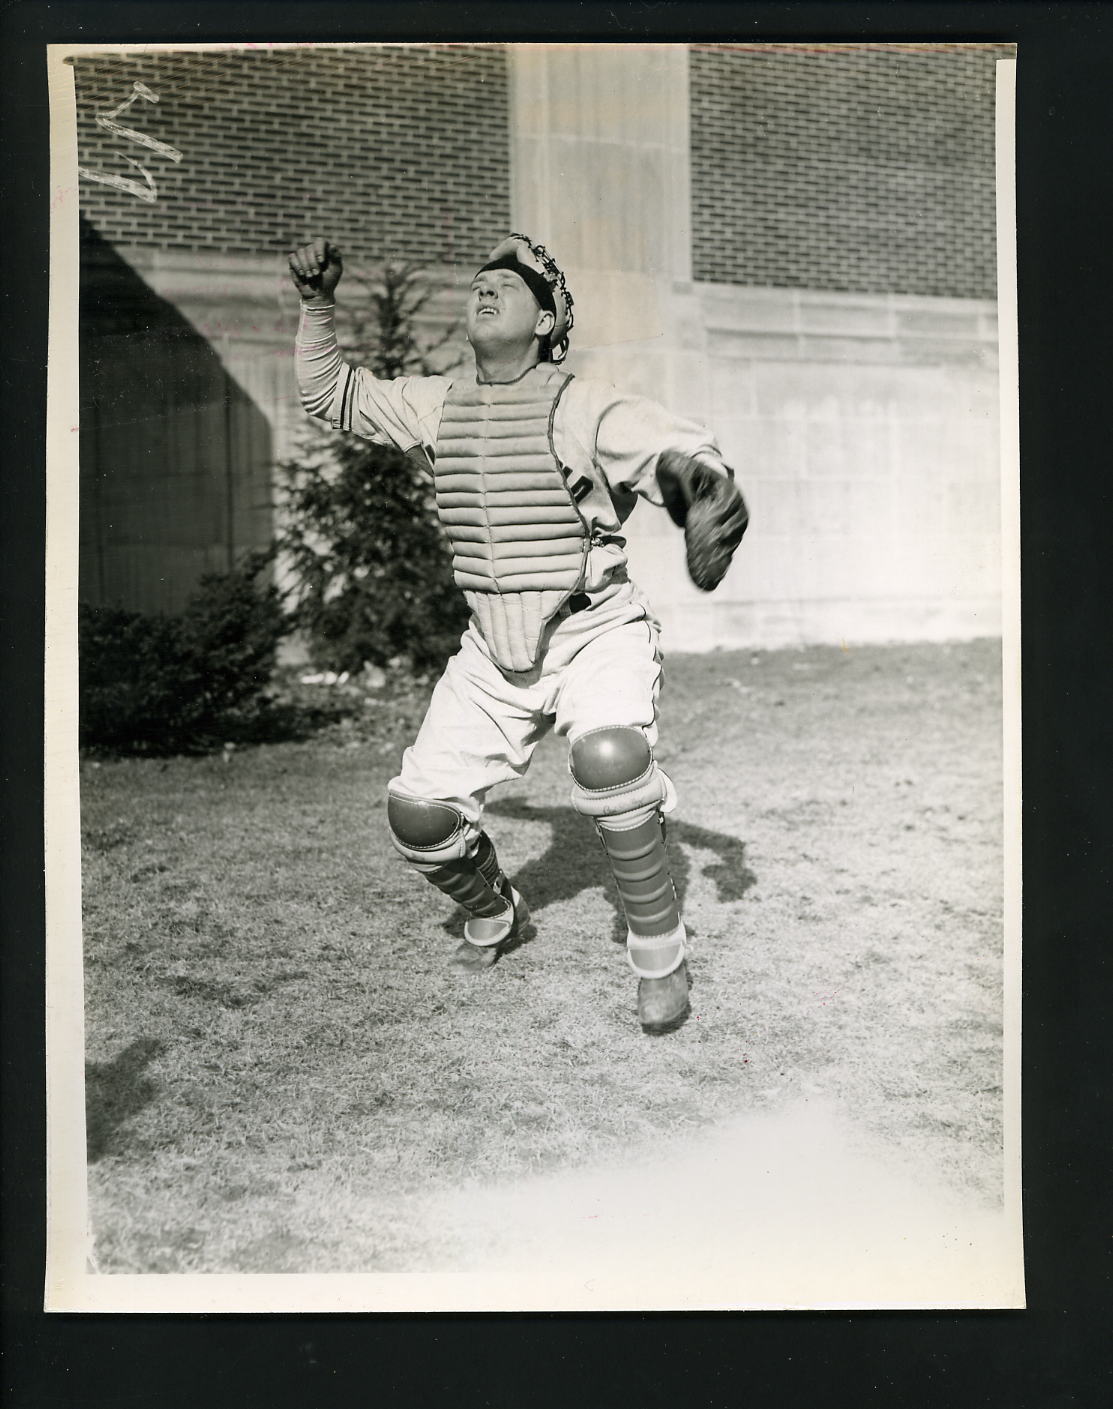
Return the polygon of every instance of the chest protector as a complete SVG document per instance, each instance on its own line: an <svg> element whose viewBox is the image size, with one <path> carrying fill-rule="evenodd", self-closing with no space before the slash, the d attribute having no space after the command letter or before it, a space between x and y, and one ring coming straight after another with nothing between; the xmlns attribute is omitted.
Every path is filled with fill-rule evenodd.
<svg viewBox="0 0 1113 1409"><path fill-rule="evenodd" d="M437 508L451 543L455 581L463 591L494 659L504 670L524 672L536 663L544 627L582 584L590 543L586 524L571 493L553 447L552 426L560 397L571 378L550 364L540 364L516 382L507 384L453 383L444 405L437 441L434 474Z"/></svg>

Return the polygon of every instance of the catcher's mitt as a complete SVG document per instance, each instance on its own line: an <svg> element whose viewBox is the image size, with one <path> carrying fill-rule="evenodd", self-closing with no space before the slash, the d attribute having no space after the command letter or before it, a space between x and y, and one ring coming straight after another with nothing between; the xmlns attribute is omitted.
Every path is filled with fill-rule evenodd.
<svg viewBox="0 0 1113 1409"><path fill-rule="evenodd" d="M692 580L700 590L711 591L720 584L748 525L748 510L729 470L726 475L698 460L667 452L659 459L658 475L666 507L676 523L684 527L688 569Z"/></svg>

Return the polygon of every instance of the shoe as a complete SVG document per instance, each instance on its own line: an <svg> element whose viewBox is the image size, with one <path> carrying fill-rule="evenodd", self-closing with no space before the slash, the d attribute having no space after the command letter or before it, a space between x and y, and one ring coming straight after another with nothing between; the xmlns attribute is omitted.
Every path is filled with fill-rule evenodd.
<svg viewBox="0 0 1113 1409"><path fill-rule="evenodd" d="M639 1022L647 1034L658 1035L675 1030L690 1013L689 996L689 984L686 963L682 961L678 968L663 978L643 978L639 980L637 1001Z"/></svg>
<svg viewBox="0 0 1113 1409"><path fill-rule="evenodd" d="M515 889L510 887L511 910L509 915L492 917L470 917L465 924L465 939L454 952L450 961L454 968L464 973L475 973L485 971L494 965L505 946L520 934L529 921L529 912L525 902Z"/></svg>

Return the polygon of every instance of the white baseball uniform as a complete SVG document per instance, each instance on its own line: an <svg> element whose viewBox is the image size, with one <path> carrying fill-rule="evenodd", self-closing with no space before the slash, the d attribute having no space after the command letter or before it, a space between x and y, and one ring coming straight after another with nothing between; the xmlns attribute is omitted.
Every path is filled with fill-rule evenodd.
<svg viewBox="0 0 1113 1409"><path fill-rule="evenodd" d="M427 716L391 787L416 798L449 801L461 810L476 835L488 789L524 773L537 743L551 728L571 741L593 729L633 726L654 743L661 668L658 625L644 596L628 577L621 528L640 496L659 506L663 501L655 470L660 453L672 450L727 469L709 431L642 397L623 395L605 382L568 376L550 363L540 363L512 384L483 384L472 377L408 376L383 381L345 362L336 343L332 308L303 307L295 353L302 401L311 417L420 457L433 473L439 512L453 544L455 574L474 615L432 696Z"/></svg>

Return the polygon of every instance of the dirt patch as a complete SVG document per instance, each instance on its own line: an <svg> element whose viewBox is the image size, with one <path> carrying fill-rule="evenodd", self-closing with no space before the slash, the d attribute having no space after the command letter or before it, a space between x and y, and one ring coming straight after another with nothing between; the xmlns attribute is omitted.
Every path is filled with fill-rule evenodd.
<svg viewBox="0 0 1113 1409"><path fill-rule="evenodd" d="M1009 1256L1009 1219L995 1206L962 1198L932 1171L900 1157L823 1099L803 1099L779 1110L733 1117L680 1143L667 1137L615 1164L554 1173L507 1185L473 1186L441 1196L426 1210L428 1232L444 1239L439 1269L494 1277L500 1297L532 1296L539 1282L548 1285L556 1304L652 1309L776 1306L994 1306L1016 1294L1020 1277L1017 1259Z"/></svg>

